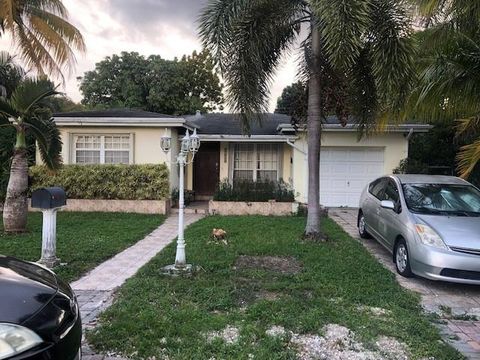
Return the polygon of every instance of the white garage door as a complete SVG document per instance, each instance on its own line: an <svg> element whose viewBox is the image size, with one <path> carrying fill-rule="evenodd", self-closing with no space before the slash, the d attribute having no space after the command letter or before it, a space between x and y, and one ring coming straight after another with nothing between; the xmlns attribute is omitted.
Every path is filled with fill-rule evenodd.
<svg viewBox="0 0 480 360"><path fill-rule="evenodd" d="M348 147L322 147L321 151L320 170L320 203L325 206L334 207L346 206L351 207L358 207L360 195L366 185L374 179L383 175L384 171L384 148Z"/></svg>

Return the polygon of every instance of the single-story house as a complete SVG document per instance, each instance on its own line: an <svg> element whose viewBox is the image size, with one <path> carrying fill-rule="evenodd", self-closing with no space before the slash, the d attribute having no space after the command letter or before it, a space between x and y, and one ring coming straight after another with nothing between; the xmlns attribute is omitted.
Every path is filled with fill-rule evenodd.
<svg viewBox="0 0 480 360"><path fill-rule="evenodd" d="M54 114L54 120L60 130L63 143L62 156L65 164L149 164L166 163L170 170L170 188L178 188L178 170L175 161L179 148L179 143L186 130L191 131L196 128L202 145L192 164L186 167L185 188L195 191L196 199L209 199L213 194L216 186L222 179L283 180L291 184L300 202L307 202L307 182L308 176L306 135L304 131L294 129L289 116L277 114L267 114L262 124L252 124L251 136L243 136L239 118L233 114L213 113L179 117L131 109L112 109ZM391 125L384 131L358 141L357 126L352 123L342 128L335 117L329 117L324 125L320 165L320 184L321 204L327 206L343 206L356 207L362 190L370 180L387 173L391 173L408 154L408 142L413 133L428 131L429 125L417 124ZM168 156L160 149L160 138L166 134L172 137L172 148Z"/></svg>

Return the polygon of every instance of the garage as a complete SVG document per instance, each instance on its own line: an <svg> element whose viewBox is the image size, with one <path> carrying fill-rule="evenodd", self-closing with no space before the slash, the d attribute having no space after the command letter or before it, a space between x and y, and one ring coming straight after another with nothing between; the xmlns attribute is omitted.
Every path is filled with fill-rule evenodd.
<svg viewBox="0 0 480 360"><path fill-rule="evenodd" d="M358 207L359 200L361 193L366 185L377 177L384 175L384 148L378 147L322 147L321 151L320 170L320 203L325 206L332 207L338 207L342 206L351 207Z"/></svg>

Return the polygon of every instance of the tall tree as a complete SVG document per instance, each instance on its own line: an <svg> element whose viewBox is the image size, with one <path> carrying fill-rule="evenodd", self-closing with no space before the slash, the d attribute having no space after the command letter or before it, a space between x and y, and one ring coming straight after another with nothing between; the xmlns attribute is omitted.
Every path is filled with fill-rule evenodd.
<svg viewBox="0 0 480 360"><path fill-rule="evenodd" d="M80 89L84 95L83 104L94 107L98 106L115 107L120 106L136 108L141 108L145 110L178 115L193 113L197 110L209 111L221 108L222 99L222 88L219 77L214 67L212 58L208 52L204 51L200 53L194 52L189 56L184 56L180 59L166 60L159 56L153 55L146 58L136 53L123 52L119 55L113 55L98 63L95 70L87 72L81 80Z"/></svg>
<svg viewBox="0 0 480 360"><path fill-rule="evenodd" d="M471 143L463 146L460 151L457 159L460 172L463 177L468 177L474 170L480 159L480 7L479 1L457 0L448 1L438 0L417 0L420 12L424 17L426 30L419 34L422 52L419 57L419 65L421 74L419 84L410 101L409 112L422 119L430 121L458 120L458 134L462 136L466 135L471 138L472 134L476 134Z"/></svg>
<svg viewBox="0 0 480 360"><path fill-rule="evenodd" d="M62 69L71 70L75 62L74 50L85 51L84 39L78 29L68 22L68 13L61 0L1 0L0 5L0 37L3 33L8 32L18 47L21 57L28 68L34 68L42 75L47 73L62 76Z"/></svg>
<svg viewBox="0 0 480 360"><path fill-rule="evenodd" d="M14 127L16 138L12 160L3 213L3 224L6 232L21 232L26 230L27 212L28 171L27 148L27 133L32 134L37 142L42 159L49 168L56 169L61 163L60 151L62 145L59 132L51 118L51 113L47 105L46 100L57 93L51 82L45 79L34 79L26 78L21 81L9 98L0 97L0 127Z"/></svg>
<svg viewBox="0 0 480 360"><path fill-rule="evenodd" d="M303 121L306 119L307 113L308 97L307 86L302 81L298 81L284 88L281 95L277 100L277 105L275 111L275 113L285 114L291 116L294 123L298 123Z"/></svg>
<svg viewBox="0 0 480 360"><path fill-rule="evenodd" d="M282 55L299 42L305 55L302 63L308 87L307 135L308 147L308 216L305 231L305 238L316 238L320 237L319 173L321 123L328 109L332 107L344 122L349 114L357 116L360 130L367 130L388 111L396 113L409 92L415 72L414 65L414 45L410 36L411 30L410 16L407 1L383 0L210 0L201 15L200 32L204 45L215 57L222 71L226 84L227 101L231 109L240 114L247 130L250 121L261 121L262 116L268 109L269 86Z"/></svg>

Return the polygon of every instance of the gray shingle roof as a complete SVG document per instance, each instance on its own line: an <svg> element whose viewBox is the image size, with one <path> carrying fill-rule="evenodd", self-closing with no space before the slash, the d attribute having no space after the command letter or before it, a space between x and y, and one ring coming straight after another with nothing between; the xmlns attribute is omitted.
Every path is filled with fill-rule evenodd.
<svg viewBox="0 0 480 360"><path fill-rule="evenodd" d="M96 118L175 118L175 116L161 114L159 113L127 108L113 108L115 109L98 110L80 111L57 113L53 114L54 117L61 117L66 118L73 117Z"/></svg>
<svg viewBox="0 0 480 360"><path fill-rule="evenodd" d="M235 114L213 113L208 114L196 115L185 117L187 121L199 127L198 131L200 134L213 135L243 135L241 123L239 116ZM265 114L264 118L260 124L255 122L251 124L251 135L274 135L278 134L277 127L281 124L290 124L290 116L279 114Z"/></svg>

